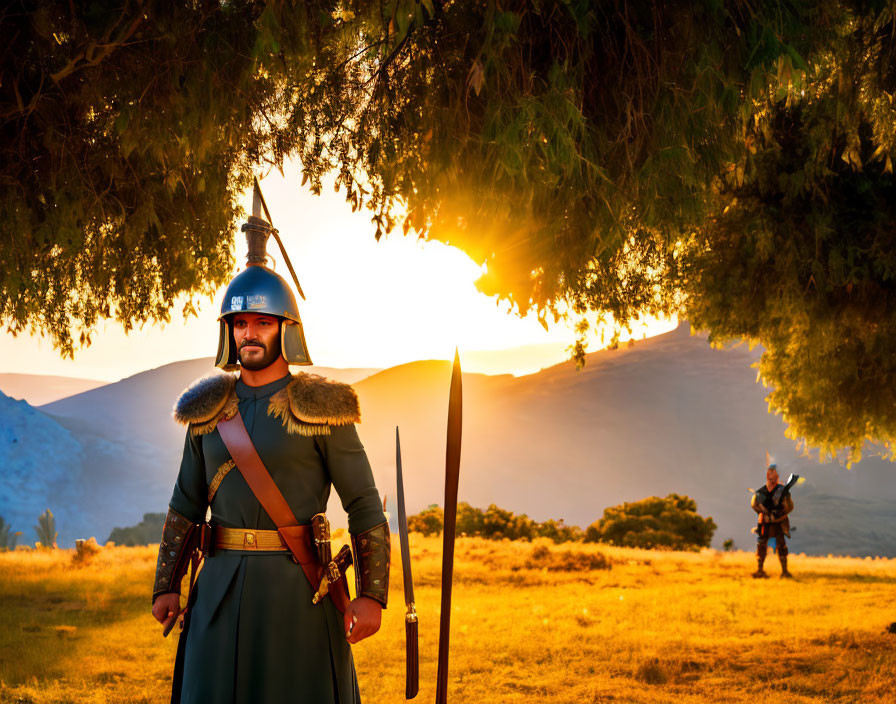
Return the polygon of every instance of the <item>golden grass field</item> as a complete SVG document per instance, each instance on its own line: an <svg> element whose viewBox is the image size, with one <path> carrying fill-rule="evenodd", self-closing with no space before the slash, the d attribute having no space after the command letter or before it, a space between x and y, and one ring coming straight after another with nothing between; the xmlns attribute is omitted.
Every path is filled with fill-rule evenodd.
<svg viewBox="0 0 896 704"><path fill-rule="evenodd" d="M683 553L643 551L574 544L496 542L463 537L458 540L454 593L449 700L458 703L546 702L551 704L744 702L893 704L896 700L896 637L885 630L896 618L896 560L790 556L794 581L779 580L777 559L770 558L772 580L751 580L754 561L749 553ZM126 702L159 704L168 700L176 637L163 640L148 608L157 548L105 548L85 567L72 564L74 550L20 551L0 555L0 702L17 704ZM391 599L380 633L354 648L362 695L367 704L399 702L404 698L403 596L396 539ZM435 692L441 540L411 535L417 600L420 617L421 689L416 701L433 702ZM577 564L600 566L599 552L611 560L611 569L567 570Z"/></svg>

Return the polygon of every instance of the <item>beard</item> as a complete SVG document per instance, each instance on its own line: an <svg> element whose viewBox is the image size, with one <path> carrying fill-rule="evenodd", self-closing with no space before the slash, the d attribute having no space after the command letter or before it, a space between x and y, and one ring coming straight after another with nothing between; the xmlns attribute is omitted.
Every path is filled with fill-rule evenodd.
<svg viewBox="0 0 896 704"><path fill-rule="evenodd" d="M280 350L270 348L260 341L252 341L250 342L244 342L240 347L238 356L241 365L246 369L252 371L259 371L271 365L280 355ZM247 347L254 347L261 348L264 352L263 357L249 360L243 359L243 349Z"/></svg>

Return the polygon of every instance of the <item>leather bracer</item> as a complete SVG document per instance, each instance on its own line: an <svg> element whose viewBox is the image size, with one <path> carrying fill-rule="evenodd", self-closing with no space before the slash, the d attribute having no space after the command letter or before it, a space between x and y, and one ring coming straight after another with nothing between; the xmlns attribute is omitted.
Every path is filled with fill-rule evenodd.
<svg viewBox="0 0 896 704"><path fill-rule="evenodd" d="M180 593L180 583L187 571L190 561L190 557L196 548L199 535L198 526L170 508L165 521L159 551L152 600L154 604L157 597L166 593Z"/></svg>
<svg viewBox="0 0 896 704"><path fill-rule="evenodd" d="M357 596L366 596L378 602L385 608L387 604L391 545L388 523L384 522L356 535L351 535L352 546L355 556L355 567L356 589Z"/></svg>

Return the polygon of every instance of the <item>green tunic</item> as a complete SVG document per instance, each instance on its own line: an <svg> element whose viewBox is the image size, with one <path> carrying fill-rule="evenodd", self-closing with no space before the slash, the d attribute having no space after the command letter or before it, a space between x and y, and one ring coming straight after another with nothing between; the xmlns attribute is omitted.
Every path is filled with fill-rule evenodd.
<svg viewBox="0 0 896 704"><path fill-rule="evenodd" d="M171 700L185 704L352 704L360 701L350 646L345 638L342 616L329 598L313 606L312 591L304 574L287 554L221 550L206 560L194 588L187 624L179 644ZM349 531L357 534L386 521L368 460L353 424L333 425L328 435L307 436L289 432L281 420L267 413L270 396L288 385L290 376L262 387L250 387L238 380L235 387L239 412L263 462L300 523L309 523L312 516L326 509L331 486L335 487L348 516ZM201 522L206 516L208 487L220 466L231 459L216 429L202 435L187 434L182 464L169 507L193 521ZM238 528L276 529L237 469L226 474L211 502L212 521L219 525Z"/></svg>

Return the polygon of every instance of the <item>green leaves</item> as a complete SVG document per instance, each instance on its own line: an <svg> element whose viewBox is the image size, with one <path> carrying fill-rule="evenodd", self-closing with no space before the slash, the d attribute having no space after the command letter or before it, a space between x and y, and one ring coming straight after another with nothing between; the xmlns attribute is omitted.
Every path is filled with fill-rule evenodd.
<svg viewBox="0 0 896 704"><path fill-rule="evenodd" d="M376 237L397 230L451 243L488 267L478 287L544 322L562 315L627 321L642 313L679 314L720 340L743 338L765 346L761 377L773 387L769 403L789 421L792 433L828 451L894 438L892 363L894 247L892 166L896 145L893 10L837 1L783 4L579 2L451 3L411 0L291 3L243 0L213 6L160 3L109 9L101 4L79 16L60 0L29 15L2 16L3 37L12 37L4 62L0 158L0 317L10 331L45 330L66 355L109 312L128 325L166 318L175 298L209 294L230 271L237 196L259 166L297 155L303 164L302 183L316 193L329 172L353 209L368 208Z"/></svg>
<svg viewBox="0 0 896 704"><path fill-rule="evenodd" d="M74 18L67 3L44 4L39 12L41 32L31 26L29 15L3 17L3 34L14 41L5 58L4 74L16 77L25 110L0 95L0 111L4 112L2 151L3 185L0 189L0 219L4 222L0 255L0 320L14 333L30 329L49 334L61 353L71 355L77 346L89 344L92 329L101 317L115 315L129 328L150 320L166 320L175 299L212 291L230 272L234 220L237 214L236 197L271 136L256 120L258 106L267 105L271 85L256 80L251 50L254 42L252 13L263 9L232 3L213 17L177 4L135 5L108 11L98 6ZM67 69L55 83L47 73ZM132 26L126 40L116 42Z"/></svg>
<svg viewBox="0 0 896 704"><path fill-rule="evenodd" d="M688 496L671 494L664 498L649 497L636 502L629 502L604 509L603 517L591 525L585 533L585 542L602 542L622 546L652 549L695 550L709 546L717 526L711 518L703 518L697 514L696 502Z"/></svg>

